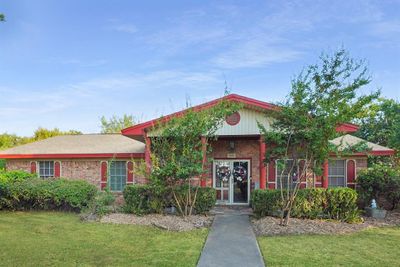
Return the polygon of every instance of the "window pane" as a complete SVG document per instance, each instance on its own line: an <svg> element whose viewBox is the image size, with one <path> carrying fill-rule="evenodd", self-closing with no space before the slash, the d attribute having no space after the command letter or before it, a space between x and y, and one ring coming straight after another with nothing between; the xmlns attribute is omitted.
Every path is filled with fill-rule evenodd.
<svg viewBox="0 0 400 267"><path fill-rule="evenodd" d="M110 174L109 181L110 187L112 191L122 191L124 188L126 184L126 162L124 161L116 161L110 163L110 168L109 172Z"/></svg>
<svg viewBox="0 0 400 267"><path fill-rule="evenodd" d="M345 179L345 160L331 160L333 161L329 161L329 171L328 175L329 187L342 187L346 186Z"/></svg>

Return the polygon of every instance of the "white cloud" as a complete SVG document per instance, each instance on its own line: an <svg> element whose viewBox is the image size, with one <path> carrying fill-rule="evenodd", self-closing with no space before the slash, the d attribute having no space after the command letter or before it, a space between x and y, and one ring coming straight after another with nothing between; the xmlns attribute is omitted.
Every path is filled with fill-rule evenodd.
<svg viewBox="0 0 400 267"><path fill-rule="evenodd" d="M120 25L115 25L108 27L112 30L116 30L115 31L128 33L133 34L131 33L136 33L138 30L136 26L132 24L118 24Z"/></svg>

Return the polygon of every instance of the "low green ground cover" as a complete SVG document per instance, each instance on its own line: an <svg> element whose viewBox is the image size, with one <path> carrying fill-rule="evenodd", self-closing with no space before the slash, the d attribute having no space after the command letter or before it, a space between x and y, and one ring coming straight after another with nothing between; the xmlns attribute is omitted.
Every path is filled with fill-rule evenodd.
<svg viewBox="0 0 400 267"><path fill-rule="evenodd" d="M0 212L0 265L5 266L131 266L195 266L206 238L208 229L204 229L181 233L165 231L150 227L131 225L117 225L81 222L78 215L70 213L52 212Z"/></svg>
<svg viewBox="0 0 400 267"><path fill-rule="evenodd" d="M265 262L269 266L400 266L400 259L399 255L400 245L400 227L394 227L390 228L378 228L365 230L354 234L338 235L303 235L295 236L261 237L258 238L259 245L264 257Z"/></svg>

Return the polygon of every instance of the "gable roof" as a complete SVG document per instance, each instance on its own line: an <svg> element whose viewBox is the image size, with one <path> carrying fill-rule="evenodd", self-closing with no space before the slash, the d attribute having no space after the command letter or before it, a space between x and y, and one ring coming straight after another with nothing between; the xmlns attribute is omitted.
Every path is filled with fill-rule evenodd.
<svg viewBox="0 0 400 267"><path fill-rule="evenodd" d="M122 158L133 158L144 157L144 151L145 147L144 143L132 139L119 134L85 134L83 135L70 135L58 136L8 149L0 152L0 158L6 158L10 159L15 158L109 158L113 157Z"/></svg>
<svg viewBox="0 0 400 267"><path fill-rule="evenodd" d="M395 150L379 145L351 135L347 134L342 136L341 136L334 139L330 141L333 145L339 146L338 149L341 150L345 149L346 147L355 145L361 142L366 142L366 144L370 150L364 153L354 153L354 155L358 155L356 154L363 155L367 154L376 156L393 155L395 152Z"/></svg>
<svg viewBox="0 0 400 267"><path fill-rule="evenodd" d="M228 101L244 104L245 107L255 109L262 111L275 111L280 110L278 106L273 104L258 100L235 94L230 94L225 96L202 104L192 107L196 111L203 110L212 107L216 105L220 102L225 100ZM128 136L142 136L145 132L145 130L152 127L161 119L167 121L172 118L181 116L190 109L186 109L181 111L173 113L169 115L165 116L145 122L126 128L121 131L122 134Z"/></svg>
<svg viewBox="0 0 400 267"><path fill-rule="evenodd" d="M261 111L278 111L280 106L266 102L243 96L235 94L230 94L225 96L202 104L192 107L196 111L203 110L214 106L222 101L230 101L243 104L246 108L255 109ZM154 126L159 120L167 121L172 118L181 116L189 110L187 109L181 111L173 113L169 115L131 126L122 130L121 133L126 136L142 136L145 134L146 130ZM336 128L337 132L349 133L357 131L359 127L357 125L350 123L343 123Z"/></svg>

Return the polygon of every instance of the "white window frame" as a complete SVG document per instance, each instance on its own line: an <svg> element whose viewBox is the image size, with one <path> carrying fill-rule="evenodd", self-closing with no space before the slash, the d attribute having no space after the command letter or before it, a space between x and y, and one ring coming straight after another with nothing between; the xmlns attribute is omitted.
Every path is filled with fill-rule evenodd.
<svg viewBox="0 0 400 267"><path fill-rule="evenodd" d="M347 164L348 160L344 159L329 159L328 168L328 188L343 187L347 187ZM333 175L329 174L329 170L331 165L330 163L333 161L343 161L344 163L344 169L343 167L344 172L343 176L341 175ZM334 178L339 178L344 177L344 184L343 186L339 185L333 186L330 185L331 177Z"/></svg>
<svg viewBox="0 0 400 267"><path fill-rule="evenodd" d="M39 161L37 162L38 168L38 176L43 179L55 178L55 161L51 161L45 160L47 161ZM42 170L44 170L44 174L42 176ZM42 169L42 164L44 164L45 165ZM47 163L48 165L47 167L46 165ZM46 172L47 170L47 174Z"/></svg>

